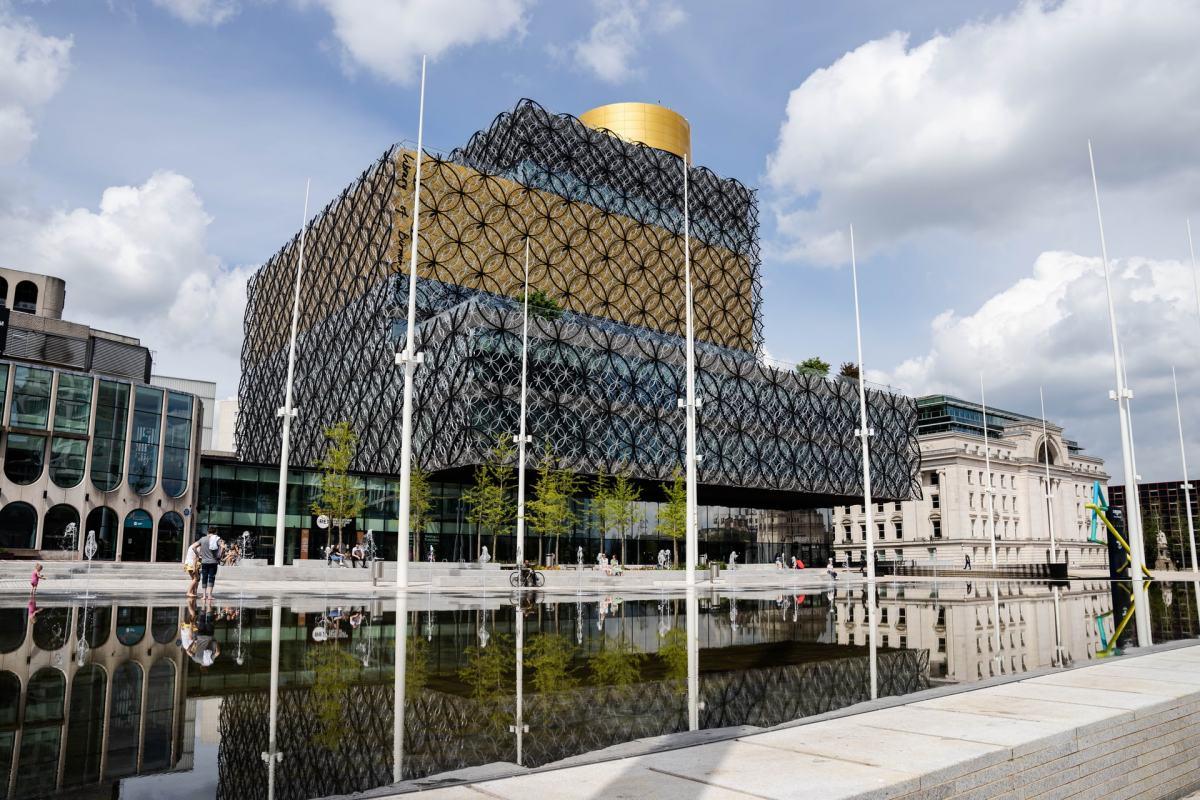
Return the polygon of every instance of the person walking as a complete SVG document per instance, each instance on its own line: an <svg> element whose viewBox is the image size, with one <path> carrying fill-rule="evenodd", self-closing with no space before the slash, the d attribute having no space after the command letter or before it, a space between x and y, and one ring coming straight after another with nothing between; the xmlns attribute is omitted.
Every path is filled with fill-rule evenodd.
<svg viewBox="0 0 1200 800"><path fill-rule="evenodd" d="M36 598L38 586L42 578L43 567L41 563L36 563L31 575L31 599Z"/></svg>
<svg viewBox="0 0 1200 800"><path fill-rule="evenodd" d="M828 559L827 573L831 580L837 581L837 571L832 558Z"/></svg>
<svg viewBox="0 0 1200 800"><path fill-rule="evenodd" d="M212 602L217 571L223 557L225 548L223 542L218 535L216 529L212 528L207 536L203 538L199 549L200 571L200 587L202 597L208 602Z"/></svg>
<svg viewBox="0 0 1200 800"><path fill-rule="evenodd" d="M964 570L969 572L972 568L971 561L969 553L964 554L965 561L964 562Z"/></svg>
<svg viewBox="0 0 1200 800"><path fill-rule="evenodd" d="M189 547L185 555L184 565L184 569L190 579L190 584L186 597L196 597L200 579L199 552L203 539L193 542Z"/></svg>

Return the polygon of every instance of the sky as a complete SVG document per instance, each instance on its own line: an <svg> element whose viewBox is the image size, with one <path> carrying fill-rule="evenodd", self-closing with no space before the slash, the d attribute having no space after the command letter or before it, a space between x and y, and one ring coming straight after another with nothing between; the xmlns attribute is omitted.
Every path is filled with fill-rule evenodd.
<svg viewBox="0 0 1200 800"><path fill-rule="evenodd" d="M0 0L0 264L66 278L68 318L139 337L154 351L156 373L217 380L219 397L236 394L246 279L299 228L309 178L314 214L394 142L416 139L420 55L429 55L425 139L431 149L450 150L525 96L553 111L574 113L617 100L660 102L689 117L696 162L758 189L766 352L776 360L855 361L848 231L854 225L863 315L864 359L869 377L912 394L944 392L977 399L982 372L990 404L1035 415L1042 386L1048 416L1122 479L1107 298L1087 148L1094 147L1117 319L1127 362L1140 476L1147 481L1181 476L1171 375L1177 369L1189 452L1200 446L1200 315L1184 222L1200 219L1200 4L1186 0L1069 0L1038 2L748 0L740 4L699 0Z"/></svg>

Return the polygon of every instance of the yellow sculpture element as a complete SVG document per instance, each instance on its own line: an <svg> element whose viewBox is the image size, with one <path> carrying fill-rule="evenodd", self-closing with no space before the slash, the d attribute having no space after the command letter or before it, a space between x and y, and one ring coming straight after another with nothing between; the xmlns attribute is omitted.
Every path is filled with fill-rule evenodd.
<svg viewBox="0 0 1200 800"><path fill-rule="evenodd" d="M590 128L606 130L627 141L644 144L682 157L687 155L691 161L690 124L683 116L663 106L647 103L623 102L610 104L594 108L580 115L579 120Z"/></svg>

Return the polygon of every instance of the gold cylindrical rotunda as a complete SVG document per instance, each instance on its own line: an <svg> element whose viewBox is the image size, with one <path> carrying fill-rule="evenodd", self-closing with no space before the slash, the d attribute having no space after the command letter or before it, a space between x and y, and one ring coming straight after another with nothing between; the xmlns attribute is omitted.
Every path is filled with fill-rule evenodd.
<svg viewBox="0 0 1200 800"><path fill-rule="evenodd" d="M583 113L579 118L582 123L594 129L605 129L627 141L644 144L682 157L691 153L690 124L683 116L661 105L636 102L622 102L600 106Z"/></svg>

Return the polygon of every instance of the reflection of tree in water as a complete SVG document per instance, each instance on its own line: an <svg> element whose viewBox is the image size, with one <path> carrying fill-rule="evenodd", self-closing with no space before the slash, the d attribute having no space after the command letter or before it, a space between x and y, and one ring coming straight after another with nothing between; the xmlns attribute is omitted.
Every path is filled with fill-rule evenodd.
<svg viewBox="0 0 1200 800"><path fill-rule="evenodd" d="M405 646L406 650L405 687L407 696L413 696L427 686L429 678L429 644L423 637L411 637Z"/></svg>
<svg viewBox="0 0 1200 800"><path fill-rule="evenodd" d="M627 686L638 682L641 678L643 664L646 660L646 654L637 651L629 641L607 638L603 648L590 658L590 665L595 684L603 684L615 686ZM686 648L684 654L684 669L686 673Z"/></svg>
<svg viewBox="0 0 1200 800"><path fill-rule="evenodd" d="M686 683L688 666L687 637L685 630L673 628L660 637L662 642L659 648L658 654L666 668L666 676L669 681L679 684L679 690L683 689Z"/></svg>
<svg viewBox="0 0 1200 800"><path fill-rule="evenodd" d="M464 651L466 662L458 674L469 690L469 697L478 702L488 729L504 732L509 721L506 701L515 691L515 650L512 636L508 634L495 634L487 647L471 646Z"/></svg>
<svg viewBox="0 0 1200 800"><path fill-rule="evenodd" d="M347 710L351 704L350 685L357 682L361 671L361 663L350 653L340 647L335 639L318 644L305 653L305 664L314 674L311 695L312 704L319 723L319 730L312 741L328 750L336 750L345 739L348 727Z"/></svg>
<svg viewBox="0 0 1200 800"><path fill-rule="evenodd" d="M572 673L571 663L575 655L575 648L566 637L552 634L542 634L533 638L526 650L526 664L534 670L532 683L534 690L540 693L548 693L564 691L575 687L579 682Z"/></svg>

